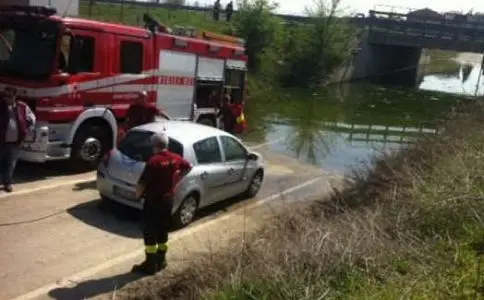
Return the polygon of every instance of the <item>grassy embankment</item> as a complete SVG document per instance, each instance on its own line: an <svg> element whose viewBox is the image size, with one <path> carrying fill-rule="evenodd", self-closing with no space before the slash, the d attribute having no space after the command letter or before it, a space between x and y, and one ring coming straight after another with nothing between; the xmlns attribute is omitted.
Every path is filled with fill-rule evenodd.
<svg viewBox="0 0 484 300"><path fill-rule="evenodd" d="M484 107L473 107L465 109L466 116L446 122L440 135L422 140L411 148L375 159L373 169L356 171L345 190L319 202L290 208L287 214L276 216L271 225L248 237L244 247L200 257L169 287L160 276L159 289L141 290L135 287L137 299L207 299L211 300L240 299L415 299L484 299L484 231ZM128 289L122 295L130 294Z"/></svg>
<svg viewBox="0 0 484 300"><path fill-rule="evenodd" d="M212 21L210 12L199 12L183 10L174 10L162 8L146 8L141 6L124 4L124 8L118 4L95 3L90 14L89 5L89 1L80 1L80 16L96 20L114 22L132 25L142 25L142 16L146 12L157 18L159 21L168 26L173 26L177 25L186 26L192 26L200 29L211 30L221 32L227 28L229 23L225 22L223 19L218 22Z"/></svg>

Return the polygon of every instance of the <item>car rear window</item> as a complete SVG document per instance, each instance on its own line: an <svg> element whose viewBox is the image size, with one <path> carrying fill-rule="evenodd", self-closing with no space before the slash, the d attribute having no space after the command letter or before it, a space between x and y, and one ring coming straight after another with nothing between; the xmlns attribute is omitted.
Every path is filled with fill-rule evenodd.
<svg viewBox="0 0 484 300"><path fill-rule="evenodd" d="M134 130L129 132L120 143L118 149L121 153L134 160L146 162L153 154L152 149L150 138L154 133L149 131ZM174 139L169 138L169 142L168 149L173 152L178 154L183 157L183 147L181 143Z"/></svg>

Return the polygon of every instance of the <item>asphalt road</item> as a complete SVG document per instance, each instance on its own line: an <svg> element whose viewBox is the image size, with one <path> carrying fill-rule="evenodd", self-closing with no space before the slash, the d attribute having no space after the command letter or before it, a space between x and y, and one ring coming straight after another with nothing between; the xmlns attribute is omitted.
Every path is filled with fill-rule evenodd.
<svg viewBox="0 0 484 300"><path fill-rule="evenodd" d="M62 170L62 163L46 166L23 165L19 167L18 183L13 194L0 194L0 267L0 299L81 299L98 296L138 279L129 272L131 265L142 259L143 250L138 212L119 205L110 205L102 209L98 205L100 201L95 185L93 172L71 175ZM285 156L268 151L264 145L259 145L256 150L263 154L267 163L265 181L257 198L244 201L233 199L200 212L200 218L187 228L173 232L170 237L170 251L168 257L171 269L190 259L194 253L221 247L235 233L255 227L269 208L279 206L286 201L297 200L319 195L328 191L330 180L338 180L338 176L298 162Z"/></svg>

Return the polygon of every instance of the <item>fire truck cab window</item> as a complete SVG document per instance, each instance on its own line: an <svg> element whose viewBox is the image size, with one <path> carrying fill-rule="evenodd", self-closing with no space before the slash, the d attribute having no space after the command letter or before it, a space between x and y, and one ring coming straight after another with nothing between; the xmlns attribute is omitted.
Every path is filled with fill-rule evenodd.
<svg viewBox="0 0 484 300"><path fill-rule="evenodd" d="M67 34L62 37L60 53L58 59L58 65L57 69L63 72L75 73L84 72L94 72L95 46L95 41L94 37L77 35L75 37Z"/></svg>
<svg viewBox="0 0 484 300"><path fill-rule="evenodd" d="M58 69L64 72L68 70L67 68L69 65L70 58L69 54L71 53L71 36L69 35L64 35L62 38L61 45L61 49L58 60Z"/></svg>
<svg viewBox="0 0 484 300"><path fill-rule="evenodd" d="M95 45L95 40L93 37L85 36L79 36L78 34L75 38L79 44L79 50L78 63L77 72L94 72Z"/></svg>
<svg viewBox="0 0 484 300"><path fill-rule="evenodd" d="M0 27L0 44L2 44L0 51L1 52L0 61L0 73L4 75L26 77L40 79L49 75L52 70L53 64L56 54L56 47L58 36L56 27L49 23L42 24L38 25L9 23L1 22Z"/></svg>
<svg viewBox="0 0 484 300"><path fill-rule="evenodd" d="M143 62L143 44L139 42L127 41L122 41L120 49L120 73L136 74L140 74L142 72Z"/></svg>

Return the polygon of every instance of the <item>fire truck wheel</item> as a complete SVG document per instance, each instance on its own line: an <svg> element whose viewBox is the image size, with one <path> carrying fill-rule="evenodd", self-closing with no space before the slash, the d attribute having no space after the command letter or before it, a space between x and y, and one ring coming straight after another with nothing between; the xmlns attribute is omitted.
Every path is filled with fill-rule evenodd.
<svg viewBox="0 0 484 300"><path fill-rule="evenodd" d="M213 122L212 118L208 117L200 117L202 118L198 119L198 123L208 126L214 127L216 126L214 120Z"/></svg>
<svg viewBox="0 0 484 300"><path fill-rule="evenodd" d="M73 142L71 156L71 162L73 169L81 171L90 170L97 168L103 156L110 147L109 142L109 132L104 127L97 124L90 123L82 126L76 134Z"/></svg>

